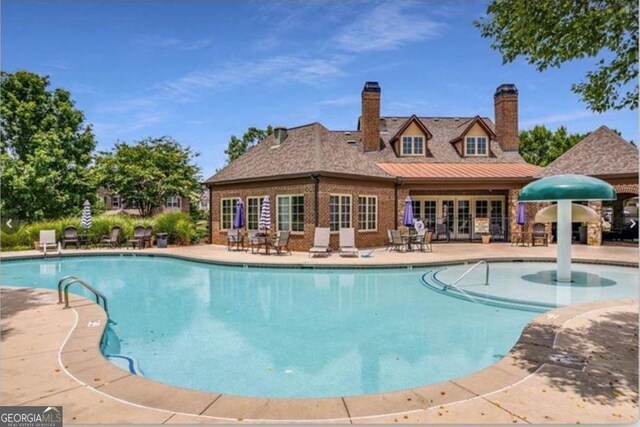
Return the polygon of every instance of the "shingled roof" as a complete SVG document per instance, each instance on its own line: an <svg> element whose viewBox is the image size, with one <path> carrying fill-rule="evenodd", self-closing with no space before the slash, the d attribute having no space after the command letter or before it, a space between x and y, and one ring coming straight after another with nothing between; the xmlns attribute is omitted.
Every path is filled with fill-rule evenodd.
<svg viewBox="0 0 640 427"><path fill-rule="evenodd" d="M281 143L277 145L273 135L258 143L244 154L208 179L207 183L270 178L284 176L323 173L392 179L393 177L382 170L364 156L353 143L347 142L358 137L346 132L331 132L319 123L312 123L307 125L288 129L286 139Z"/></svg>
<svg viewBox="0 0 640 427"><path fill-rule="evenodd" d="M606 126L601 126L546 167L538 176L545 176L563 174L578 174L594 176L638 175L639 165L639 159L638 148L632 145Z"/></svg>

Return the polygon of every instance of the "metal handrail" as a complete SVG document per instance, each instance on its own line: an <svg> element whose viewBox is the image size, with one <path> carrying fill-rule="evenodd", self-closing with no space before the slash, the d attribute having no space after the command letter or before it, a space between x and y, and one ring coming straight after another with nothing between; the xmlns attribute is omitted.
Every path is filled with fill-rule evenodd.
<svg viewBox="0 0 640 427"><path fill-rule="evenodd" d="M70 308L69 304L69 300L68 291L69 287L74 284L79 284L94 294L96 298L96 302L99 306L102 298L103 307L108 317L108 306L106 297L100 292L86 282L74 276L65 276L60 280L58 284L59 302L62 303L61 292L61 285L66 282L66 284L64 287L64 297L65 309Z"/></svg>
<svg viewBox="0 0 640 427"><path fill-rule="evenodd" d="M442 289L446 291L450 287L454 287L460 290L456 285L472 271L477 267L484 264L486 267L485 281L484 285L487 286L489 285L489 281L490 267L486 260L480 260L471 267L453 282L450 284L444 285L446 286Z"/></svg>

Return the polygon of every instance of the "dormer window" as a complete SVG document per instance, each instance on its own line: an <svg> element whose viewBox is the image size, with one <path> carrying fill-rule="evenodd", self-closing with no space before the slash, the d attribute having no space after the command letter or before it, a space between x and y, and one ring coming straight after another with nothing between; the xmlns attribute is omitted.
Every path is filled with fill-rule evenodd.
<svg viewBox="0 0 640 427"><path fill-rule="evenodd" d="M465 156L487 156L487 138L483 136L470 136L466 137L465 144Z"/></svg>
<svg viewBox="0 0 640 427"><path fill-rule="evenodd" d="M424 155L425 152L424 147L424 136L402 136L402 155L409 156L413 156Z"/></svg>

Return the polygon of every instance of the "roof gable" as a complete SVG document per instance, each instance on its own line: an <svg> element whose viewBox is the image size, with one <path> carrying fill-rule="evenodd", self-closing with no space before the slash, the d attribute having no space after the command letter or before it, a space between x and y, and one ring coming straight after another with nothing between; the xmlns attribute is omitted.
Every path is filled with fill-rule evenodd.
<svg viewBox="0 0 640 427"><path fill-rule="evenodd" d="M424 123L414 114L405 121L390 139L389 142L393 145L398 139L409 127L414 122L417 126L423 133L426 137L427 140L432 138L433 136Z"/></svg>
<svg viewBox="0 0 640 427"><path fill-rule="evenodd" d="M606 126L602 126L567 151L550 164L541 172L540 176L545 176L563 174L579 174L595 176L618 175L637 175L639 161L638 148L632 145Z"/></svg>
<svg viewBox="0 0 640 427"><path fill-rule="evenodd" d="M459 126L462 128L461 132L453 138L450 142L454 143L463 139L466 134L472 129L475 124L478 124L487 134L491 139L496 139L496 136L492 129L489 127L479 115L474 116L468 123L464 123Z"/></svg>

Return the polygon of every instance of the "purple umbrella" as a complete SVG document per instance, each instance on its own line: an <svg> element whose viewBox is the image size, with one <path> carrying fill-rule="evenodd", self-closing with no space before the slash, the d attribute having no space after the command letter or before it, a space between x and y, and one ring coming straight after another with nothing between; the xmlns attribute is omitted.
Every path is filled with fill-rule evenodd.
<svg viewBox="0 0 640 427"><path fill-rule="evenodd" d="M524 225L526 221L525 204L524 202L519 202L518 207L516 223L520 225Z"/></svg>
<svg viewBox="0 0 640 427"><path fill-rule="evenodd" d="M412 205L412 201L411 199L408 195L405 201L405 207L403 219L403 225L404 225L408 227L412 227L414 224L413 210Z"/></svg>
<svg viewBox="0 0 640 427"><path fill-rule="evenodd" d="M245 221L244 208L243 204L242 199L238 199L236 206L236 211L234 217L233 224L233 228L236 229L240 229L244 227L245 225Z"/></svg>

